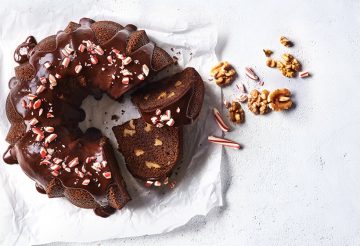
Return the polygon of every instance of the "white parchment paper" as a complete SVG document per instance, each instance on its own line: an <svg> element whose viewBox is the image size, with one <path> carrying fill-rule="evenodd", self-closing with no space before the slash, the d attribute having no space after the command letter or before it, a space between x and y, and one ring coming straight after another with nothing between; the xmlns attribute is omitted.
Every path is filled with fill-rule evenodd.
<svg viewBox="0 0 360 246"><path fill-rule="evenodd" d="M9 125L5 112L5 102L8 91L8 81L14 74L13 50L29 35L34 35L38 41L47 36L65 28L69 21L77 21L83 16L90 17L96 20L113 20L122 24L133 23L146 30L149 36L172 55L179 57L179 67L193 66L201 73L206 85L206 94L202 111L196 123L184 129L185 138L183 163L177 171L177 187L173 190L164 189L154 190L147 189L130 175L124 166L122 155L116 153L130 193L133 199L125 208L106 219L95 216L92 210L80 209L72 205L64 198L49 199L35 190L34 182L23 173L18 165L9 166L0 160L0 242L6 245L17 245L39 244L58 241L85 242L168 232L186 223L195 215L205 215L213 207L222 205L221 184L220 175L221 147L207 143L207 135L221 135L213 119L211 108L220 104L220 89L206 81L210 67L216 63L215 49L217 37L214 27L200 23L190 23L166 15L166 11L159 9L159 13L148 13L139 6L138 11L124 12L125 6L119 6L114 2L107 2L103 5L95 4L90 6L86 5L86 1L64 2L60 5L49 1L38 4L39 8L32 8L30 4L21 1L8 3L9 7L0 9L0 102L0 150L3 154L8 144L4 141ZM100 102L89 97L82 103L88 117L80 124L83 130L91 126L97 127L112 140L113 146L117 146L110 127L139 116L136 109L127 98L121 103L115 102L105 96ZM112 115L120 116L119 121L111 120Z"/></svg>

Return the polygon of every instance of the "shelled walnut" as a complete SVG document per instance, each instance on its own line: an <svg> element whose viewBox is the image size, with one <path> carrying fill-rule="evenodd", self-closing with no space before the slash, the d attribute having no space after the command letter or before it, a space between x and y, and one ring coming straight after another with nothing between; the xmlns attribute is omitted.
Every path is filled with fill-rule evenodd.
<svg viewBox="0 0 360 246"><path fill-rule="evenodd" d="M269 106L272 110L276 111L280 111L288 109L292 106L291 93L289 89L284 88L282 89L277 89L270 93L268 97L268 100Z"/></svg>
<svg viewBox="0 0 360 246"><path fill-rule="evenodd" d="M291 47L293 46L293 42L291 41L287 38L283 36L281 36L280 39L280 43L285 46L287 47Z"/></svg>
<svg viewBox="0 0 360 246"><path fill-rule="evenodd" d="M284 76L291 78L295 77L297 72L300 71L302 66L301 65L299 61L290 54L283 54L282 57L283 61L278 61L277 64L277 68L281 71Z"/></svg>
<svg viewBox="0 0 360 246"><path fill-rule="evenodd" d="M214 76L217 85L222 86L229 85L234 79L236 75L236 71L235 70L227 61L222 61L224 62L221 62L217 65L211 69L210 74L213 78Z"/></svg>
<svg viewBox="0 0 360 246"><path fill-rule="evenodd" d="M267 99L269 94L269 91L267 90L262 90L261 94L258 90L255 89L251 91L249 96L248 97L248 107L250 111L257 115L260 114L264 114L268 112L268 103Z"/></svg>
<svg viewBox="0 0 360 246"><path fill-rule="evenodd" d="M245 115L244 111L241 106L239 102L233 101L228 109L230 118L231 121L237 123L243 123L245 119Z"/></svg>

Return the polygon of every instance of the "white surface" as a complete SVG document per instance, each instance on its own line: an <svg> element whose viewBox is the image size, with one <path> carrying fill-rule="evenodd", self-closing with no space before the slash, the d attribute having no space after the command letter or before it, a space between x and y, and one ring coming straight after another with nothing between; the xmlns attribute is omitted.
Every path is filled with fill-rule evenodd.
<svg viewBox="0 0 360 246"><path fill-rule="evenodd" d="M358 245L360 241L360 179L359 126L360 118L358 102L360 50L359 46L360 32L359 24L360 1L274 1L199 1L195 3L191 1L151 1L141 4L135 1L118 1L114 12L120 16L142 15L151 16L160 23L165 23L170 18L184 24L197 21L210 22L218 25L219 33L217 52L220 59L226 59L233 63L241 74L239 80L248 83L242 72L243 66L252 65L264 79L266 88L288 87L295 92L296 109L286 113L273 113L265 117L255 116L246 110L246 123L226 136L244 143L245 147L241 152L227 149L223 152L222 174L225 203L223 208L213 210L206 218L202 217L192 220L190 224L167 234L102 242L102 245ZM289 80L264 65L263 47L273 49L278 57L285 50L278 41L280 35L288 35L297 45L291 50L314 76L306 80ZM223 93L229 96L233 93L231 88L226 88ZM22 7L24 12L30 8Z"/></svg>

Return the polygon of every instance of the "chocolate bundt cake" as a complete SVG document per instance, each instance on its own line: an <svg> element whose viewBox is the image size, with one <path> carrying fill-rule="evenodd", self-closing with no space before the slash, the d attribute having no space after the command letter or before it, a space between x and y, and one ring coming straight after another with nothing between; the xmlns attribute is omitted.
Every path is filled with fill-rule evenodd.
<svg viewBox="0 0 360 246"><path fill-rule="evenodd" d="M180 126L192 123L200 113L204 97L204 84L200 76L194 68L189 67L183 70L183 71L172 76L147 85L143 88L135 92L132 96L132 101L137 105L142 116L147 123L152 124L158 127L169 126Z"/></svg>
<svg viewBox="0 0 360 246"><path fill-rule="evenodd" d="M168 127L159 128L155 127L151 124L146 123L142 118L138 119L131 120L121 125L113 127L113 131L117 140L119 150L124 156L127 168L131 174L135 177L145 181L164 181L170 174L174 167L180 159L182 147L182 128Z"/></svg>
<svg viewBox="0 0 360 246"><path fill-rule="evenodd" d="M115 209L120 209L131 199L127 191L111 146L107 138L102 136L99 130L89 128L84 134L78 127L78 123L85 119L85 113L80 108L82 100L90 94L99 99L104 92L114 99L119 99L123 94L145 82L158 71L173 63L172 58L163 50L150 41L145 32L132 25L123 26L111 21L94 21L84 17L79 24L71 22L66 29L46 38L38 43L31 36L15 50L14 58L20 65L15 68L15 77L9 81L10 92L6 104L6 110L11 126L6 139L10 145L4 156L4 162L11 164L19 163L24 172L35 181L38 191L45 193L50 197L65 197L76 206L94 209L96 214L105 217L113 213Z"/></svg>

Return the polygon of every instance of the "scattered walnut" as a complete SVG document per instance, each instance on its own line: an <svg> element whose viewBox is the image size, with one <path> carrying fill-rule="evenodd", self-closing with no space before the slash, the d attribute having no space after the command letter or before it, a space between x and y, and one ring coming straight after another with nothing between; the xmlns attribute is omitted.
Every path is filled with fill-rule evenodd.
<svg viewBox="0 0 360 246"><path fill-rule="evenodd" d="M287 47L291 47L293 46L293 42L290 41L290 40L283 36L281 36L280 39L280 43L283 45Z"/></svg>
<svg viewBox="0 0 360 246"><path fill-rule="evenodd" d="M146 127L145 125L144 129L146 132L150 132L152 129L152 125L147 123L146 122Z"/></svg>
<svg viewBox="0 0 360 246"><path fill-rule="evenodd" d="M244 111L241 106L239 102L233 101L231 104L231 105L228 110L229 112L230 119L232 122L239 123L243 123L245 119L245 115Z"/></svg>
<svg viewBox="0 0 360 246"><path fill-rule="evenodd" d="M154 147L155 146L161 146L163 144L161 140L159 139L155 139Z"/></svg>
<svg viewBox="0 0 360 246"><path fill-rule="evenodd" d="M157 99L161 99L166 98L167 94L166 92L161 92Z"/></svg>
<svg viewBox="0 0 360 246"><path fill-rule="evenodd" d="M283 54L282 57L283 61L278 61L277 64L277 68L281 71L283 75L287 77L292 78L296 76L296 72L300 71L302 66L301 65L299 61L290 54Z"/></svg>
<svg viewBox="0 0 360 246"><path fill-rule="evenodd" d="M178 87L182 85L182 82L180 81L176 81L175 86L176 87Z"/></svg>
<svg viewBox="0 0 360 246"><path fill-rule="evenodd" d="M266 62L266 64L267 66L272 68L277 67L277 62L274 60L270 58L268 58Z"/></svg>
<svg viewBox="0 0 360 246"><path fill-rule="evenodd" d="M130 120L129 123L129 125L131 129L135 129L134 121L132 120Z"/></svg>
<svg viewBox="0 0 360 246"><path fill-rule="evenodd" d="M211 69L210 75L215 78L216 84L220 86L223 86L228 85L234 80L236 73L235 69L227 62L225 61L223 62L221 62L217 65Z"/></svg>
<svg viewBox="0 0 360 246"><path fill-rule="evenodd" d="M248 97L248 107L250 111L257 115L260 114L264 114L268 112L267 97L268 99L269 91L267 90L263 90L261 93L255 89L251 91L249 96Z"/></svg>
<svg viewBox="0 0 360 246"><path fill-rule="evenodd" d="M145 162L146 167L151 168L157 168L155 169L162 167L158 164L154 162L146 161Z"/></svg>
<svg viewBox="0 0 360 246"><path fill-rule="evenodd" d="M167 97L168 98L175 96L175 92L170 92Z"/></svg>
<svg viewBox="0 0 360 246"><path fill-rule="evenodd" d="M136 132L135 130L132 130L125 128L123 132L123 136L125 137L129 136L133 136Z"/></svg>
<svg viewBox="0 0 360 246"><path fill-rule="evenodd" d="M136 156L140 156L144 154L145 152L141 149L134 149L134 153Z"/></svg>
<svg viewBox="0 0 360 246"><path fill-rule="evenodd" d="M277 89L270 93L268 97L269 106L272 110L276 111L280 111L288 109L292 106L291 93L288 89L284 88L282 89Z"/></svg>
<svg viewBox="0 0 360 246"><path fill-rule="evenodd" d="M268 49L263 49L263 51L266 57L270 57L273 53L274 52Z"/></svg>

